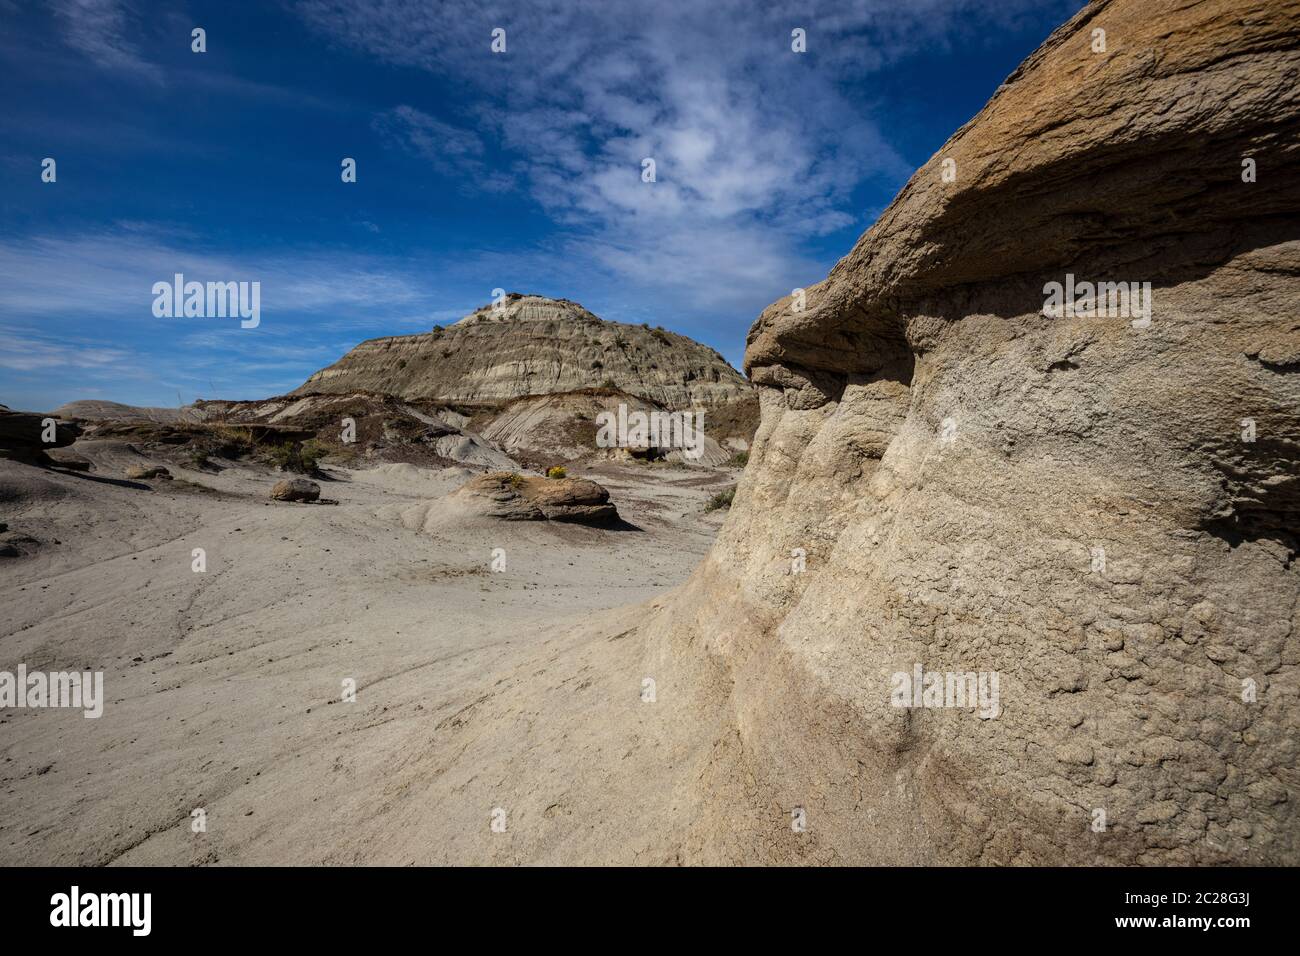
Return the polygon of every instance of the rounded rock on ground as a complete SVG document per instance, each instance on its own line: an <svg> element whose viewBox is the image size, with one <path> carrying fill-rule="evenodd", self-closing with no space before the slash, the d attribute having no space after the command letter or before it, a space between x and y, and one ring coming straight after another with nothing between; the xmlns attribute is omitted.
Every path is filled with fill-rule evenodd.
<svg viewBox="0 0 1300 956"><path fill-rule="evenodd" d="M318 500L320 496L320 486L315 482L301 478L282 480L276 483L272 489L271 494L272 499L287 501L312 502Z"/></svg>
<svg viewBox="0 0 1300 956"><path fill-rule="evenodd" d="M478 514L508 520L541 520L564 521L595 525L609 524L618 521L617 509L609 500L608 491L596 482L578 478L549 479L539 476L513 474L506 472L488 472L474 477L450 496Z"/></svg>

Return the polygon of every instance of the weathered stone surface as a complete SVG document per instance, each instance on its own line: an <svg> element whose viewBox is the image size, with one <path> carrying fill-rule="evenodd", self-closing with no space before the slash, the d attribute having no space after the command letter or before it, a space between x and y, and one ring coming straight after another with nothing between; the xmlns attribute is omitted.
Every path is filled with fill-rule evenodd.
<svg viewBox="0 0 1300 956"><path fill-rule="evenodd" d="M1300 494L1300 79L1300 2L1114 0L1092 3L1050 37L918 173L797 313L782 299L752 327L745 365L761 388L762 423L730 515L713 552L652 628L678 697L725 695L736 717L699 784L701 858L900 863L1300 863L1300 705L1300 566L1295 562ZM1045 317L1045 285L1070 273L1083 280L1152 282L1154 310L1145 329L1125 317ZM894 674L926 671L998 673L1000 712L989 720L962 709L892 706ZM787 813L804 807L810 829L792 834ZM1258 182L1243 182L1243 156L1257 161ZM1105 29L1107 53L1092 52L1095 29ZM944 159L955 161L956 181L944 180Z"/></svg>
<svg viewBox="0 0 1300 956"><path fill-rule="evenodd" d="M601 320L575 302L512 294L498 311L487 305L447 328L424 334L381 338L363 342L334 364L312 375L294 394L361 392L387 393L405 398L484 404L530 395L564 392L608 383L626 392L676 409L753 401L753 387L714 350L676 333Z"/></svg>
<svg viewBox="0 0 1300 956"><path fill-rule="evenodd" d="M475 477L448 497L452 502L476 514L506 520L552 520L605 526L618 520L617 510L610 501L607 490L591 480L573 478L553 479L500 472L489 472Z"/></svg>
<svg viewBox="0 0 1300 956"><path fill-rule="evenodd" d="M312 502L319 499L321 490L318 483L302 478L280 480L272 487L271 498L278 500L296 502Z"/></svg>
<svg viewBox="0 0 1300 956"><path fill-rule="evenodd" d="M52 462L46 453L49 449L71 445L81 435L81 429L74 423L57 420L57 416L36 413L16 412L0 406L0 457L35 465L45 466ZM56 419L52 442L44 441L47 434L45 422L51 418Z"/></svg>

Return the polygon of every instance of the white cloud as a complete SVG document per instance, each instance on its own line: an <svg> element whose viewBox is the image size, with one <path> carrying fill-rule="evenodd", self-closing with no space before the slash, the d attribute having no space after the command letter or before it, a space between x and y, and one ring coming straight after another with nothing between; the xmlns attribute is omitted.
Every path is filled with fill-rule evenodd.
<svg viewBox="0 0 1300 956"><path fill-rule="evenodd" d="M424 278L432 271L410 261L325 249L271 253L211 254L193 246L196 237L151 223L127 222L107 231L72 236L0 240L0 344L0 401L13 407L50 407L99 391L131 404L169 404L179 390L187 401L198 395L249 398L281 393L302 383L314 371L333 362L365 336L424 331L465 314L481 303L451 296ZM224 319L159 320L152 315L152 283L170 280L177 271L196 281L261 281L262 322L254 332Z"/></svg>
<svg viewBox="0 0 1300 956"><path fill-rule="evenodd" d="M165 242L157 230L134 224L130 228L66 237L41 236L0 241L0 306L10 315L79 317L110 316L125 320L135 314L143 322L153 322L151 287L157 281L171 281L174 273L183 273L188 281L260 281L263 316L276 312L333 312L363 308L372 317L424 307L436 292L412 279L391 262L351 252L313 251L216 255Z"/></svg>
<svg viewBox="0 0 1300 956"><path fill-rule="evenodd" d="M27 330L11 327L0 327L0 367L25 372L49 369L71 368L116 371L132 355L129 351L84 340L71 340L35 334Z"/></svg>
<svg viewBox="0 0 1300 956"><path fill-rule="evenodd" d="M130 72L155 80L161 80L161 75L155 66L143 60L135 46L128 38L133 7L122 0L55 0L53 8L69 46L88 57L91 61L102 67Z"/></svg>
<svg viewBox="0 0 1300 956"><path fill-rule="evenodd" d="M871 119L845 98L841 82L859 81L946 31L954 13L974 8L970 0L923 0L907 5L879 0L801 5L796 15L733 0L706 5L693 0L662 0L652 6L598 2L546 2L504 8L472 1L430 5L414 0L396 0L365 7L337 0L307 0L296 7L310 24L336 41L390 63L435 72L472 90L474 132L401 104L378 123L414 151L488 189L499 188L483 168L487 140L515 158L531 195L566 232L559 255L584 254L616 279L668 294L681 303L746 306L798 281L812 281L825 268L804 252L807 239L865 222L850 201L855 188L875 174L899 181L911 171ZM790 29L797 25L809 30L809 54L790 51ZM509 51L502 57L489 52L491 29L505 27ZM643 159L654 158L658 182L645 184L641 177ZM1009 0L1008 9L1031 1Z"/></svg>
<svg viewBox="0 0 1300 956"><path fill-rule="evenodd" d="M124 222L108 232L0 241L0 368L0 401L11 407L50 407L98 392L129 403L163 405L196 397L255 398L287 391L367 337L422 331L464 315L482 302L451 295L429 279L429 265L347 251L320 250L214 255L193 246L196 238L184 231L146 222ZM261 323L256 330L240 330L238 322L221 319L161 320L152 315L152 282L171 281L176 271L195 281L261 281Z"/></svg>
<svg viewBox="0 0 1300 956"><path fill-rule="evenodd" d="M372 125L381 136L419 156L440 172L478 189L493 192L506 191L514 186L514 178L507 173L490 168L484 159L485 146L478 134L443 121L408 105L400 105L377 116Z"/></svg>

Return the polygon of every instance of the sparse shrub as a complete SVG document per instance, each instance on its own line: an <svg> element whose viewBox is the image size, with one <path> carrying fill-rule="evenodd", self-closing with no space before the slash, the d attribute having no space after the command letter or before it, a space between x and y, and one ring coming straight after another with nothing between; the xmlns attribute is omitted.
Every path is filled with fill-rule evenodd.
<svg viewBox="0 0 1300 956"><path fill-rule="evenodd" d="M520 488L524 483L524 477L516 473L512 473L508 478L508 482L512 488Z"/></svg>
<svg viewBox="0 0 1300 956"><path fill-rule="evenodd" d="M299 470L292 467L300 461L299 454L294 443L287 442L273 447L267 452L271 462L283 470Z"/></svg>
<svg viewBox="0 0 1300 956"><path fill-rule="evenodd" d="M706 511L713 511L723 509L729 509L733 502L736 491L736 486L732 486L713 495L710 499L705 508Z"/></svg>
<svg viewBox="0 0 1300 956"><path fill-rule="evenodd" d="M303 444L300 455L304 465L310 473L317 471L319 463L329 452L329 447L318 440L312 439Z"/></svg>
<svg viewBox="0 0 1300 956"><path fill-rule="evenodd" d="M749 451L737 451L732 456L728 463L729 465L742 468L746 467L749 459Z"/></svg>
<svg viewBox="0 0 1300 956"><path fill-rule="evenodd" d="M601 383L601 388L614 389L618 387L612 378L607 378Z"/></svg>
<svg viewBox="0 0 1300 956"><path fill-rule="evenodd" d="M251 453L257 448L252 431L249 427L221 424L212 429L214 441L208 453L229 459L234 459Z"/></svg>
<svg viewBox="0 0 1300 956"><path fill-rule="evenodd" d="M270 452L271 461L282 470L303 474L312 474L316 472L320 461L327 452L327 448L314 439L305 443L287 442L272 448Z"/></svg>
<svg viewBox="0 0 1300 956"><path fill-rule="evenodd" d="M552 466L546 470L546 477L550 479L563 479L567 477L567 472L564 466Z"/></svg>
<svg viewBox="0 0 1300 956"><path fill-rule="evenodd" d="M406 359L399 359L397 365L398 369L405 369L407 365Z"/></svg>

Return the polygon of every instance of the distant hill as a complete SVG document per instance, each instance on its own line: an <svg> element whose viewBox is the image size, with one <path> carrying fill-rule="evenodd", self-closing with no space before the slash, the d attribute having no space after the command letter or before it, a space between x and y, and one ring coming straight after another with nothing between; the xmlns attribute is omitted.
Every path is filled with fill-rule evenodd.
<svg viewBox="0 0 1300 956"><path fill-rule="evenodd" d="M490 405L525 396L566 392L593 387L611 387L672 409L721 406L737 402L757 404L752 385L714 350L687 337L658 328L604 321L575 302L511 293L498 306L486 305L450 326L419 334L379 338L362 342L334 364L315 373L292 394L386 393L406 399Z"/></svg>
<svg viewBox="0 0 1300 956"><path fill-rule="evenodd" d="M67 419L130 421L135 420L169 423L179 421L186 417L187 410L183 408L143 407L102 400L77 400L62 405L52 413L56 417Z"/></svg>

